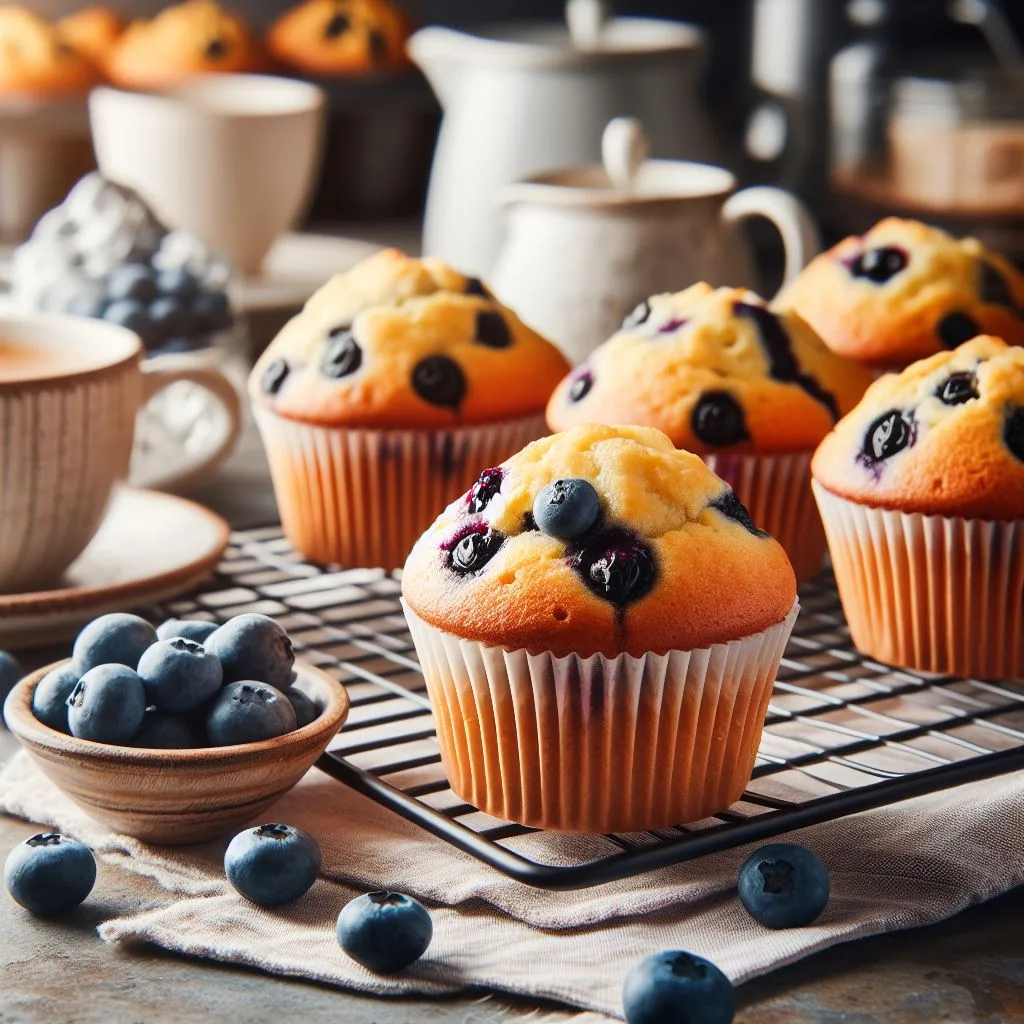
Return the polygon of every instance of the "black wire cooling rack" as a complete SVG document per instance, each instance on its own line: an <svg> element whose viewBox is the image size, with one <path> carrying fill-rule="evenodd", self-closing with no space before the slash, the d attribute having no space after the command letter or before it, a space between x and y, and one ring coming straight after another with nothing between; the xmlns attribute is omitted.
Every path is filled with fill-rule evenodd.
<svg viewBox="0 0 1024 1024"><path fill-rule="evenodd" d="M198 593L166 605L159 613L221 620L248 610L274 616L287 628L300 655L328 671L347 686L352 706L348 721L317 767L450 843L524 883L555 890L593 886L868 809L1024 767L1024 686L899 671L860 655L851 644L830 574L801 589L801 614L780 669L753 778L743 798L725 813L691 825L639 834L583 837L541 832L485 815L452 793L442 768L424 682L399 603L399 580L378 570L323 570L299 560L276 527L236 533L213 578Z"/></svg>

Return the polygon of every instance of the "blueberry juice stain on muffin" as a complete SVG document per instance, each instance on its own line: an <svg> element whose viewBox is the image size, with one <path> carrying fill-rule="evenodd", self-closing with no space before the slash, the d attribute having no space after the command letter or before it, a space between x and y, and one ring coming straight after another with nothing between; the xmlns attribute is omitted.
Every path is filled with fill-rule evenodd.
<svg viewBox="0 0 1024 1024"><path fill-rule="evenodd" d="M756 325L761 343L767 354L770 362L769 374L772 378L781 382L795 384L801 388L813 399L827 408L834 422L839 419L839 409L834 395L824 389L814 377L801 371L791 349L789 338L781 321L766 307L744 302L736 302L733 308L736 316L750 318Z"/></svg>

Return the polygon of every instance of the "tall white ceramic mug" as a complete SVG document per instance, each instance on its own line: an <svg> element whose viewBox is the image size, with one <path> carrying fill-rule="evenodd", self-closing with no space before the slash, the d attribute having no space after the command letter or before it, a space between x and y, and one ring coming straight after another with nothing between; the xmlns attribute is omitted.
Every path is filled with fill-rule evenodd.
<svg viewBox="0 0 1024 1024"><path fill-rule="evenodd" d="M142 342L130 330L98 320L43 314L0 317L0 594L38 589L52 585L84 549L103 521L114 486L128 475L137 413L150 396L175 382L187 379L227 398L228 382L217 372L189 366L142 364Z"/></svg>

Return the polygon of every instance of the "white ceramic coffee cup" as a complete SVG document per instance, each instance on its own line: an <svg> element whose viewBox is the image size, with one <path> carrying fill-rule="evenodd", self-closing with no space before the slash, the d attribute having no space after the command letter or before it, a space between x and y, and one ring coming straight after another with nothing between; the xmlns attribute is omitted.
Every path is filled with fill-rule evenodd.
<svg viewBox="0 0 1024 1024"><path fill-rule="evenodd" d="M136 189L168 226L190 230L212 248L227 254L244 274L255 275L275 238L297 224L311 196L322 148L325 94L313 85L291 79L258 75L212 75L197 78L158 94L127 92L105 87L92 91L89 104L93 138L100 171L109 179Z"/></svg>
<svg viewBox="0 0 1024 1024"><path fill-rule="evenodd" d="M114 486L128 475L136 417L143 403L158 391L179 380L189 380L214 392L228 405L234 395L229 382L219 372L173 364L143 364L141 339L127 329L98 320L42 314L0 317L0 594L42 588L53 583L84 549L101 524Z"/></svg>

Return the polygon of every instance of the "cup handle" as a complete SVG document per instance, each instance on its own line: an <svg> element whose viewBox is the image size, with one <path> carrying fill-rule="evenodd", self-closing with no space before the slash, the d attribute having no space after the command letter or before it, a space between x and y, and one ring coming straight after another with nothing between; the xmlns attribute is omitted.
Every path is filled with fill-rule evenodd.
<svg viewBox="0 0 1024 1024"><path fill-rule="evenodd" d="M194 366L190 357L162 356L156 364L146 361L141 364L143 379L143 405L147 404L158 392L179 381L189 381L211 393L224 408L228 421L227 428L214 447L189 467L186 474L179 473L147 482L148 486L158 489L181 485L206 473L222 461L233 449L241 432L242 425L241 402L236 388L223 373L216 369Z"/></svg>
<svg viewBox="0 0 1024 1024"><path fill-rule="evenodd" d="M752 216L762 216L774 223L782 238L785 251L785 266L782 286L789 284L821 249L821 240L817 226L809 210L799 199L787 191L769 186L754 186L738 192L725 201L722 211L723 220L730 225L736 225Z"/></svg>

